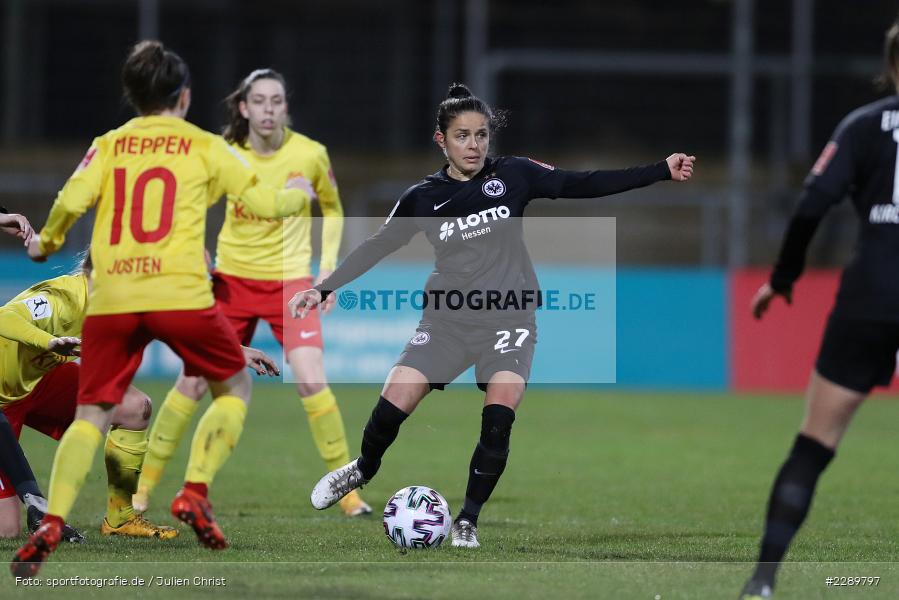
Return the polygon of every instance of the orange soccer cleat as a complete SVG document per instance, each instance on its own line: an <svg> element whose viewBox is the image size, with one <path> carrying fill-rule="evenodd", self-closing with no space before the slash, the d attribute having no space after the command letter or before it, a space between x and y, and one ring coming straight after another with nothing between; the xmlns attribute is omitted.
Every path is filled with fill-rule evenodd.
<svg viewBox="0 0 899 600"><path fill-rule="evenodd" d="M56 549L61 540L62 534L62 520L53 519L45 520L41 525L17 551L13 558L10 567L12 574L17 577L34 577L52 552Z"/></svg>
<svg viewBox="0 0 899 600"><path fill-rule="evenodd" d="M176 518L192 527L201 543L208 548L216 550L226 549L229 545L223 533L215 521L211 505L207 499L197 492L183 487L176 496L171 505L171 513Z"/></svg>

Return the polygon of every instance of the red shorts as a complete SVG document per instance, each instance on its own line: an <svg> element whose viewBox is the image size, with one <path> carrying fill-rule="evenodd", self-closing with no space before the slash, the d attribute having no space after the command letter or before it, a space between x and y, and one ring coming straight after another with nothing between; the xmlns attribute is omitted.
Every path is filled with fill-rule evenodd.
<svg viewBox="0 0 899 600"><path fill-rule="evenodd" d="M120 403L140 364L145 346L154 339L164 342L184 361L184 373L189 376L201 376L209 380L220 381L226 380L245 367L246 363L239 343L228 322L216 306L201 310L166 311L88 316L84 322L82 336L82 362L78 404Z"/></svg>
<svg viewBox="0 0 899 600"><path fill-rule="evenodd" d="M295 293L314 287L311 277L284 281L272 281L248 279L215 272L213 276L214 286L213 290L218 304L244 345L250 345L259 318L269 323L276 338L287 353L298 347L312 347L323 348L320 317L319 311L313 309L304 319L294 319L290 316L287 303Z"/></svg>
<svg viewBox="0 0 899 600"><path fill-rule="evenodd" d="M6 406L2 409L18 439L22 428L26 425L58 441L74 419L76 407L80 368L78 364L70 362L55 367L42 377L30 394ZM16 496L15 490L4 472L0 469L0 499Z"/></svg>

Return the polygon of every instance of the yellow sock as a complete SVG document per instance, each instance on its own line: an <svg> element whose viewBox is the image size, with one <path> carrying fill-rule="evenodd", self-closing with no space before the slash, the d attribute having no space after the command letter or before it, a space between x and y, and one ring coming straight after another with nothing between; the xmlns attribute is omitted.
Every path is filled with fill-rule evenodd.
<svg viewBox="0 0 899 600"><path fill-rule="evenodd" d="M138 486L145 494L150 494L161 479L165 467L177 448L197 408L198 402L179 392L176 388L172 388L168 393L161 407L158 412L150 432L149 444L139 480Z"/></svg>
<svg viewBox="0 0 899 600"><path fill-rule="evenodd" d="M314 395L302 398L302 402L306 412L312 437L319 451L329 470L333 470L349 462L349 453L343 421L333 393L328 386Z"/></svg>
<svg viewBox="0 0 899 600"><path fill-rule="evenodd" d="M238 397L225 395L215 399L198 424L193 438L188 466L186 472L185 481L211 485L215 475L227 460L237 443L242 432L247 410L246 404Z"/></svg>
<svg viewBox="0 0 899 600"><path fill-rule="evenodd" d="M146 429L138 431L123 429L113 429L107 434L105 449L105 459L108 482L108 494L107 519L110 526L118 527L135 516L132 504L132 496L136 491L142 465L148 446Z"/></svg>
<svg viewBox="0 0 899 600"><path fill-rule="evenodd" d="M70 425L60 440L55 455L49 487L48 513L66 520L91 468L94 456L102 438L101 432L89 421L78 419Z"/></svg>

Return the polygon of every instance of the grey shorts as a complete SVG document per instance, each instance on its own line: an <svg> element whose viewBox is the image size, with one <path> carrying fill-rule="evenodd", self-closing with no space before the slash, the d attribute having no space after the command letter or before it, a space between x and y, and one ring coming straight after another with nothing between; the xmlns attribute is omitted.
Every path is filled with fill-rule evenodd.
<svg viewBox="0 0 899 600"><path fill-rule="evenodd" d="M428 380L431 388L441 390L471 366L475 365L475 375L478 387L483 390L493 375L501 371L509 371L519 374L527 382L529 378L537 338L536 321L532 314L517 320L500 320L490 323L463 323L429 317L421 320L415 334L406 345L396 364L413 368L423 373Z"/></svg>

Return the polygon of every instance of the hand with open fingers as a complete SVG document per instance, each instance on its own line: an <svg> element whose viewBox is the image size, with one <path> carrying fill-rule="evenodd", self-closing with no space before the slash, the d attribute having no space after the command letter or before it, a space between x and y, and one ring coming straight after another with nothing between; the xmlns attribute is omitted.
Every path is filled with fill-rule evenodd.
<svg viewBox="0 0 899 600"><path fill-rule="evenodd" d="M30 223L27 218L20 214L6 214L0 214L0 230L7 234L15 236L24 241L26 248L28 243L35 233Z"/></svg>
<svg viewBox="0 0 899 600"><path fill-rule="evenodd" d="M304 177L297 175L288 180L285 185L285 189L298 189L304 191L309 197L310 201L317 200L317 195L310 181Z"/></svg>
<svg viewBox="0 0 899 600"><path fill-rule="evenodd" d="M792 291L783 292L779 292L773 289L769 283L765 283L758 289L751 302L751 310L755 319L760 319L767 311L772 300L777 296L782 296L788 305L791 305L792 299Z"/></svg>
<svg viewBox="0 0 899 600"><path fill-rule="evenodd" d="M687 155L683 153L676 153L671 155L666 159L671 175L672 180L684 182L688 181L693 176L693 167L696 157L691 155Z"/></svg>
<svg viewBox="0 0 899 600"><path fill-rule="evenodd" d="M30 259L34 262L45 262L47 258L42 252L40 248L40 240L38 235L34 234L27 240L26 247L27 253Z"/></svg>
<svg viewBox="0 0 899 600"><path fill-rule="evenodd" d="M51 340L48 345L48 350L63 356L80 356L80 348L81 342L80 338L74 337L58 337Z"/></svg>
<svg viewBox="0 0 899 600"><path fill-rule="evenodd" d="M273 359L262 351L251 347L241 346L248 367L252 369L259 375L268 375L272 377L280 375L280 371L277 365Z"/></svg>
<svg viewBox="0 0 899 600"><path fill-rule="evenodd" d="M317 290L313 288L311 289L302 291L295 294L288 303L290 313L293 318L304 318L313 309L321 303L321 293Z"/></svg>

